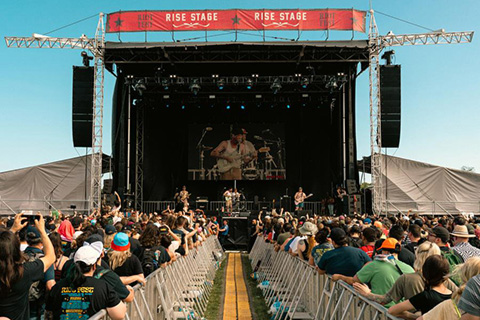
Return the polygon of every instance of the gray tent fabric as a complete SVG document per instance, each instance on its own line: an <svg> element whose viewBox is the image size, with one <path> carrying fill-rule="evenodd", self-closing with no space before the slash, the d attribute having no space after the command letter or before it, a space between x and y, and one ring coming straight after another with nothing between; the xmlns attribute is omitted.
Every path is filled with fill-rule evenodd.
<svg viewBox="0 0 480 320"><path fill-rule="evenodd" d="M0 213L7 214L11 214L12 210L18 212L25 210L40 211L44 212L54 208L62 210L68 210L71 205L75 205L77 210L83 210L88 208L87 201L90 190L90 169L91 156L82 156L40 165L6 172L0 173Z"/></svg>
<svg viewBox="0 0 480 320"><path fill-rule="evenodd" d="M382 177L385 189L385 197L387 200L387 210L390 212L406 211L410 209L417 212L424 213L444 214L473 213L480 213L480 174L466 171L448 168L392 156L382 155L383 159Z"/></svg>

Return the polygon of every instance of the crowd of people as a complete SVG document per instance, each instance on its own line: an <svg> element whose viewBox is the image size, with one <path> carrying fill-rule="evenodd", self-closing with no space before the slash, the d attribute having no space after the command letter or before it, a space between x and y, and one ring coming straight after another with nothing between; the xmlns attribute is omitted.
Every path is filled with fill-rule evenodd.
<svg viewBox="0 0 480 320"><path fill-rule="evenodd" d="M160 213L143 214L132 210L121 212L120 205L112 208L108 207L88 215L76 214L69 216L56 212L44 217L40 214L21 213L13 217L0 220L0 319L75 319L88 318L104 308L111 319L124 319L126 312L126 305L134 299L134 286L146 284L146 277L157 269L173 263L202 244L208 237L228 233L228 225L219 226L216 217L208 218L200 211L178 212L168 209Z"/></svg>
<svg viewBox="0 0 480 320"><path fill-rule="evenodd" d="M295 218L291 214L279 215L275 213L268 216L259 215L258 219L252 221L250 237L250 248L259 236L274 245L276 251L284 251L300 259L308 261L321 274L329 274L334 282L341 280L352 286L360 294L373 301L384 305L390 314L405 319L480 319L480 219L472 217L440 217L412 214L396 216L357 215L351 216L319 216Z"/></svg>

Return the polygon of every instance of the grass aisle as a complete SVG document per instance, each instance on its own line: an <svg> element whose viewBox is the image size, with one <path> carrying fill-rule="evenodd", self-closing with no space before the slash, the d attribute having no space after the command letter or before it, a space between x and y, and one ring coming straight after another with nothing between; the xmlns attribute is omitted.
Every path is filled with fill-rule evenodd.
<svg viewBox="0 0 480 320"><path fill-rule="evenodd" d="M220 267L216 272L215 276L212 290L210 294L209 300L205 314L205 318L209 320L215 320L223 318L220 313L223 302L224 296L225 269L226 268L227 260L225 259L222 263Z"/></svg>
<svg viewBox="0 0 480 320"><path fill-rule="evenodd" d="M243 254L242 259L244 274L244 279L246 280L251 309L254 316L254 320L269 320L270 318L269 309L266 304L261 290L257 286L257 281L253 279L250 275L252 274L252 270L249 259L247 254Z"/></svg>

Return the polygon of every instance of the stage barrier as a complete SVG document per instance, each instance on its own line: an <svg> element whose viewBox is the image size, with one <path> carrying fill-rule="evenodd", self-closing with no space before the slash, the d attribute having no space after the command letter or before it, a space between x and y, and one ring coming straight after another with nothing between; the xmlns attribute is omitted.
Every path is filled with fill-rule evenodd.
<svg viewBox="0 0 480 320"><path fill-rule="evenodd" d="M275 252L273 244L267 243L262 237L258 236L249 256L255 277L263 293L264 298L272 313L272 319L319 319L341 320L346 319L367 320L376 320L399 319L387 313L389 312L383 306L367 299L359 294L349 285L342 281L334 282L330 276L319 274L314 267L304 261L285 252Z"/></svg>
<svg viewBox="0 0 480 320"><path fill-rule="evenodd" d="M176 261L164 268L160 268L147 277L145 287L139 284L134 287L134 299L131 303L127 303L127 320L140 319L144 320L175 319L201 319L205 312L216 271L225 257L224 253L216 237L210 235L203 244L196 249L190 250L187 256L178 257ZM109 319L106 310L102 310L89 319L100 320Z"/></svg>

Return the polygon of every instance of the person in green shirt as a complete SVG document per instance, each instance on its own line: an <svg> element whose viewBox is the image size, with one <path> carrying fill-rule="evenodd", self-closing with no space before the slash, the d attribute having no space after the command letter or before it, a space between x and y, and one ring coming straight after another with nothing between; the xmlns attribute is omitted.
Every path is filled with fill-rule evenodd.
<svg viewBox="0 0 480 320"><path fill-rule="evenodd" d="M387 238L379 249L380 254L377 254L372 262L367 264L361 269L356 274L354 277L348 277L336 274L331 277L333 281L342 280L352 285L355 283L369 283L373 294L383 295L390 290L397 279L403 274L413 273L414 271L412 267L398 260L398 252L400 251L401 247L400 243L394 238ZM395 303L391 302L386 305L387 308Z"/></svg>

